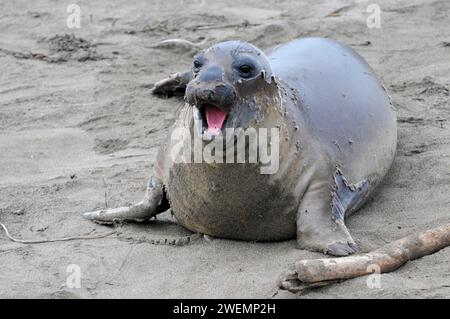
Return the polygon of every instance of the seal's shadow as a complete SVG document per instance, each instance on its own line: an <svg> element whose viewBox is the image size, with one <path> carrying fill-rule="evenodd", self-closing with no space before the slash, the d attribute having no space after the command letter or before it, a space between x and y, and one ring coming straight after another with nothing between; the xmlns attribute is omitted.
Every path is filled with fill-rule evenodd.
<svg viewBox="0 0 450 319"><path fill-rule="evenodd" d="M171 240L175 240L193 235L193 233L179 224L169 209L167 211L148 221L140 223L125 223L121 225L121 229L118 235L118 239L135 242L141 242L156 243L156 241L165 242L171 242Z"/></svg>

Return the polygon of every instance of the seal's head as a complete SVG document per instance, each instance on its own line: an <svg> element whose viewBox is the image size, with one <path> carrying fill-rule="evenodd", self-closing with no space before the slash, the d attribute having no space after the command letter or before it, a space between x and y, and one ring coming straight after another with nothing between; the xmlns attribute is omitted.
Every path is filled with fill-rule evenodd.
<svg viewBox="0 0 450 319"><path fill-rule="evenodd" d="M272 75L270 64L265 54L258 48L248 43L237 41L227 41L215 45L197 54L194 59L192 66L193 78L186 87L185 101L192 106L194 118L197 133L208 139L224 133L226 128L246 128L250 126L252 120L256 121L263 116L263 103L258 100L258 96L270 96L271 91L264 86L270 86Z"/></svg>

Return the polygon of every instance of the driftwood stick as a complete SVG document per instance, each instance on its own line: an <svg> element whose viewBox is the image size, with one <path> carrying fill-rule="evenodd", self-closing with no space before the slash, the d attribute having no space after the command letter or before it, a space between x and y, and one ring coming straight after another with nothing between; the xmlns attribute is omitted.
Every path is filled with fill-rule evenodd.
<svg viewBox="0 0 450 319"><path fill-rule="evenodd" d="M425 231L420 234L411 235L395 241L384 246L372 252L360 255L337 258L328 258L308 260L301 260L295 263L294 269L283 274L279 284L281 288L293 291L299 291L309 287L320 286L323 284L332 283L339 280L348 279L373 273L375 268L380 273L384 273L394 271L407 262L436 252L450 245L450 223L445 225Z"/></svg>

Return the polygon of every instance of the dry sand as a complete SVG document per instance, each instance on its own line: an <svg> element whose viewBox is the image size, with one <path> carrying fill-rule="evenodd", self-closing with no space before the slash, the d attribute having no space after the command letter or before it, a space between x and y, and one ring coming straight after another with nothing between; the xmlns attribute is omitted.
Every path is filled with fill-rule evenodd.
<svg viewBox="0 0 450 319"><path fill-rule="evenodd" d="M81 212L98 208L128 204L142 196L158 148L181 100L156 98L149 93L152 83L174 72L188 69L193 50L175 46L155 47L162 39L181 38L197 43L202 47L228 39L248 40L264 49L293 38L313 36L329 37L351 45L368 61L386 85L398 114L399 139L396 160L378 196L348 220L348 226L363 253L400 237L448 222L450 214L450 5L450 1L376 1L381 9L381 29L366 27L368 1L228 1L214 2L205 0L169 1L119 0L79 1L82 17L80 30L66 27L68 1L43 0L0 1L0 218L16 237L37 239L105 233L111 229L82 219ZM115 297L136 298L204 297L331 298L359 297L376 298L405 297L450 298L450 248L409 263L394 273L381 275L381 289L368 289L365 278L358 278L299 296L275 289L275 281L283 270L297 259L319 257L323 255L295 249L295 242L261 243L200 239L185 247L158 246L148 243L151 239L180 237L189 233L167 215L149 223L124 225L118 234L103 239L31 245L12 243L0 232L0 297L87 298ZM72 263L81 267L81 289L70 289L66 286L67 268Z"/></svg>

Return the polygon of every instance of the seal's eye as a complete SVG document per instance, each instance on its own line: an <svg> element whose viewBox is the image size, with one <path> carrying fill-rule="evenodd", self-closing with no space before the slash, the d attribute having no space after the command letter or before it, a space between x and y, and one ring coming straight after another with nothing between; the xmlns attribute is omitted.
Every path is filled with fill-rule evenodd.
<svg viewBox="0 0 450 319"><path fill-rule="evenodd" d="M199 70L202 66L203 65L201 61L199 60L194 60L193 65L193 69L195 73L199 71Z"/></svg>
<svg viewBox="0 0 450 319"><path fill-rule="evenodd" d="M250 65L244 64L246 65L242 65L238 67L239 71L244 77L247 76L251 76L252 72L254 68Z"/></svg>

